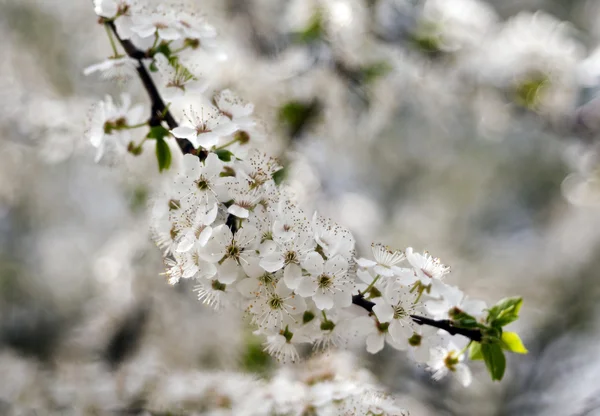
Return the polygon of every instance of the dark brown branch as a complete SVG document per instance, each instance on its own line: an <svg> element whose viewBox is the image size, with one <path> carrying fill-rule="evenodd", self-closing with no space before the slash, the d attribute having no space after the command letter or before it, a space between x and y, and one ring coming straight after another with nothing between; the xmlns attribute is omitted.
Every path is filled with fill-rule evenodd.
<svg viewBox="0 0 600 416"><path fill-rule="evenodd" d="M143 51L138 49L131 41L120 38L112 21L108 21L104 23L109 26L128 56L138 61L137 72L148 94L152 104L150 121L149 122L150 126L159 126L164 120L170 129L178 128L178 124L165 104L150 74L143 63L143 59L150 57ZM181 150L184 154L188 153L197 154L191 142L185 139L176 138L178 144Z"/></svg>
<svg viewBox="0 0 600 416"><path fill-rule="evenodd" d="M482 338L481 330L475 329L470 329L455 327L451 320L435 320L415 315L410 315L413 321L419 325L427 325L444 330L451 335L462 335L473 341L480 342ZM361 307L371 313L375 304L372 302L364 298L363 294L357 294L352 297L352 303Z"/></svg>

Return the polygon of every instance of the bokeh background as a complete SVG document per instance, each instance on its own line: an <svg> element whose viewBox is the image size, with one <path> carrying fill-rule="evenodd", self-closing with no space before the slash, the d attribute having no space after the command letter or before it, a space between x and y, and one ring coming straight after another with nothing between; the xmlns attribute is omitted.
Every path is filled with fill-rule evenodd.
<svg viewBox="0 0 600 416"><path fill-rule="evenodd" d="M267 145L289 165L287 181L304 205L334 219L355 233L360 254L375 240L401 248L427 249L453 268L449 281L490 304L504 296L521 295L525 299L520 321L514 325L530 350L527 356L510 356L504 381L490 383L482 363L474 363L475 382L466 390L449 378L437 383L399 352L387 348L377 357L358 352L359 360L414 415L569 415L600 415L600 308L600 202L595 139L600 123L600 107L595 100L600 63L594 52L600 41L600 2L593 0L498 0L486 2L381 0L207 0L191 2L218 29L219 39L208 55L189 58L216 88L231 87L255 106L267 129ZM142 156L125 167L93 164L93 151L85 136L91 106L108 93L117 95L125 89L149 106L137 79L114 82L83 74L84 68L109 56L110 46L89 1L41 0L0 0L0 122L0 414L113 414L141 414L147 391L168 391L164 377L190 370L236 370L267 376L276 368L238 316L208 311L184 285L172 287L165 284L160 253L149 238L147 201L159 176L153 160Z"/></svg>

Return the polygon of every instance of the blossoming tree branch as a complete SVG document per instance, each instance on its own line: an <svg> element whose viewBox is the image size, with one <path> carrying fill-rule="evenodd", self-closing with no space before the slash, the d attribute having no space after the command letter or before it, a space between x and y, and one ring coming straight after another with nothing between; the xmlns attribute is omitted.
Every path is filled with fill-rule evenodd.
<svg viewBox="0 0 600 416"><path fill-rule="evenodd" d="M349 338L363 338L368 352L374 354L382 350L385 344L408 353L417 363L425 363L436 381L451 373L466 387L473 379L465 358L484 361L493 380L501 380L505 372L505 352L527 353L518 335L504 329L518 318L522 300L518 297L503 299L491 307L478 300L472 299L448 282L450 269L427 252L393 249L379 243L372 244L372 252L357 256L353 234L330 219L304 210L293 199L282 180L283 166L269 154L269 144L253 115L254 106L237 97L231 90L209 91L204 80L180 59L182 52L195 53L216 41L216 30L196 14L168 8L148 9L127 0L95 0L95 10L107 33L113 53L108 59L87 69L87 73L100 72L109 78L137 74L151 101L151 113L144 115L141 106L132 106L128 95L123 95L119 103L108 97L95 107L89 132L90 143L96 148L98 162L109 154L134 158L153 142L159 171L170 170L174 148L184 155L172 183L154 197L152 236L163 251L169 285L176 285L182 279L193 280L198 299L211 308L239 308L249 315L256 334L264 337L264 350L283 362L299 360L298 345L308 343L319 349L342 347ZM177 121L169 106L186 95L199 102ZM132 131L145 128L142 142L132 141ZM174 137L178 147L169 146Z"/></svg>

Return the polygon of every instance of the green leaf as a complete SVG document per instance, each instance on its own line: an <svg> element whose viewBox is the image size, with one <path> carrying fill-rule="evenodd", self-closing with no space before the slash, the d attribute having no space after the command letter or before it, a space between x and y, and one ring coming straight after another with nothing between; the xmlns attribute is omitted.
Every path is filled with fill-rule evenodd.
<svg viewBox="0 0 600 416"><path fill-rule="evenodd" d="M377 62L370 65L364 67L360 70L362 77L363 82L368 83L372 82L377 79L389 73L392 69L391 65L384 61L380 61L382 62Z"/></svg>
<svg viewBox="0 0 600 416"><path fill-rule="evenodd" d="M272 174L274 175L272 175L274 182L277 184L275 185L280 185L285 178L287 174L286 170L287 169L283 168Z"/></svg>
<svg viewBox="0 0 600 416"><path fill-rule="evenodd" d="M463 311L458 308L453 308L449 313L450 317L453 321L453 325L458 327L465 328L478 328L478 323L475 317L472 316Z"/></svg>
<svg viewBox="0 0 600 416"><path fill-rule="evenodd" d="M500 301L488 311L487 322L496 327L502 327L518 319L518 315L522 304L522 298L518 297L511 298L505 298Z"/></svg>
<svg viewBox="0 0 600 416"><path fill-rule="evenodd" d="M226 149L217 149L219 150L215 150L214 152L218 157L221 160L225 162L227 162L231 161L232 156L234 156L232 152Z"/></svg>
<svg viewBox="0 0 600 416"><path fill-rule="evenodd" d="M502 348L515 353L522 354L527 354L528 351L522 342L518 334L513 332L503 332L502 337Z"/></svg>
<svg viewBox="0 0 600 416"><path fill-rule="evenodd" d="M469 348L469 356L470 360L483 360L484 358L481 349L481 344L477 342L472 342Z"/></svg>
<svg viewBox="0 0 600 416"><path fill-rule="evenodd" d="M146 137L150 139L162 140L163 139L169 135L169 131L164 127L161 125L157 125L159 126L153 126L150 128L150 132L148 133Z"/></svg>
<svg viewBox="0 0 600 416"><path fill-rule="evenodd" d="M500 344L481 344L481 352L487 368L491 376L491 380L501 380L504 374L506 366L506 360Z"/></svg>
<svg viewBox="0 0 600 416"><path fill-rule="evenodd" d="M156 141L156 154L160 173L161 172L169 168L171 164L171 152L169 147L165 140L161 138Z"/></svg>
<svg viewBox="0 0 600 416"><path fill-rule="evenodd" d="M154 51L154 53L161 53L166 56L165 57L169 58L171 55L171 51L169 45L165 42L161 42L156 48Z"/></svg>
<svg viewBox="0 0 600 416"><path fill-rule="evenodd" d="M301 32L297 34L298 41L306 43L310 43L319 39L323 37L324 31L323 17L321 12L317 11L311 18L306 28Z"/></svg>
<svg viewBox="0 0 600 416"><path fill-rule="evenodd" d="M293 137L298 135L313 123L317 118L321 111L321 105L317 99L313 99L311 102L291 101L283 105L279 110L278 118L280 122L286 126L289 132L289 135Z"/></svg>

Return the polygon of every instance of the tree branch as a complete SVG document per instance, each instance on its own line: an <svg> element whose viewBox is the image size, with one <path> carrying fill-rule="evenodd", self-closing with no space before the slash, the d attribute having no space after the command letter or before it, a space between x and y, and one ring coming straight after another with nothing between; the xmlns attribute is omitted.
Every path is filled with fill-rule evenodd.
<svg viewBox="0 0 600 416"><path fill-rule="evenodd" d="M481 330L475 329L460 328L453 325L452 321L448 320L435 320L415 315L410 315L413 321L419 325L427 325L444 330L451 335L462 335L473 341L480 342L482 338ZM352 303L361 307L371 313L375 304L372 302L364 298L363 294L357 294L352 297Z"/></svg>
<svg viewBox="0 0 600 416"><path fill-rule="evenodd" d="M145 52L137 48L131 41L120 38L113 21L106 21L105 24L109 26L128 56L138 61L137 72L148 94L152 104L151 109L150 126L159 126L164 120L170 129L178 128L178 124L165 104L150 74L143 63L143 59L150 58ZM191 142L186 139L182 139L176 138L177 143L183 153L197 154Z"/></svg>

